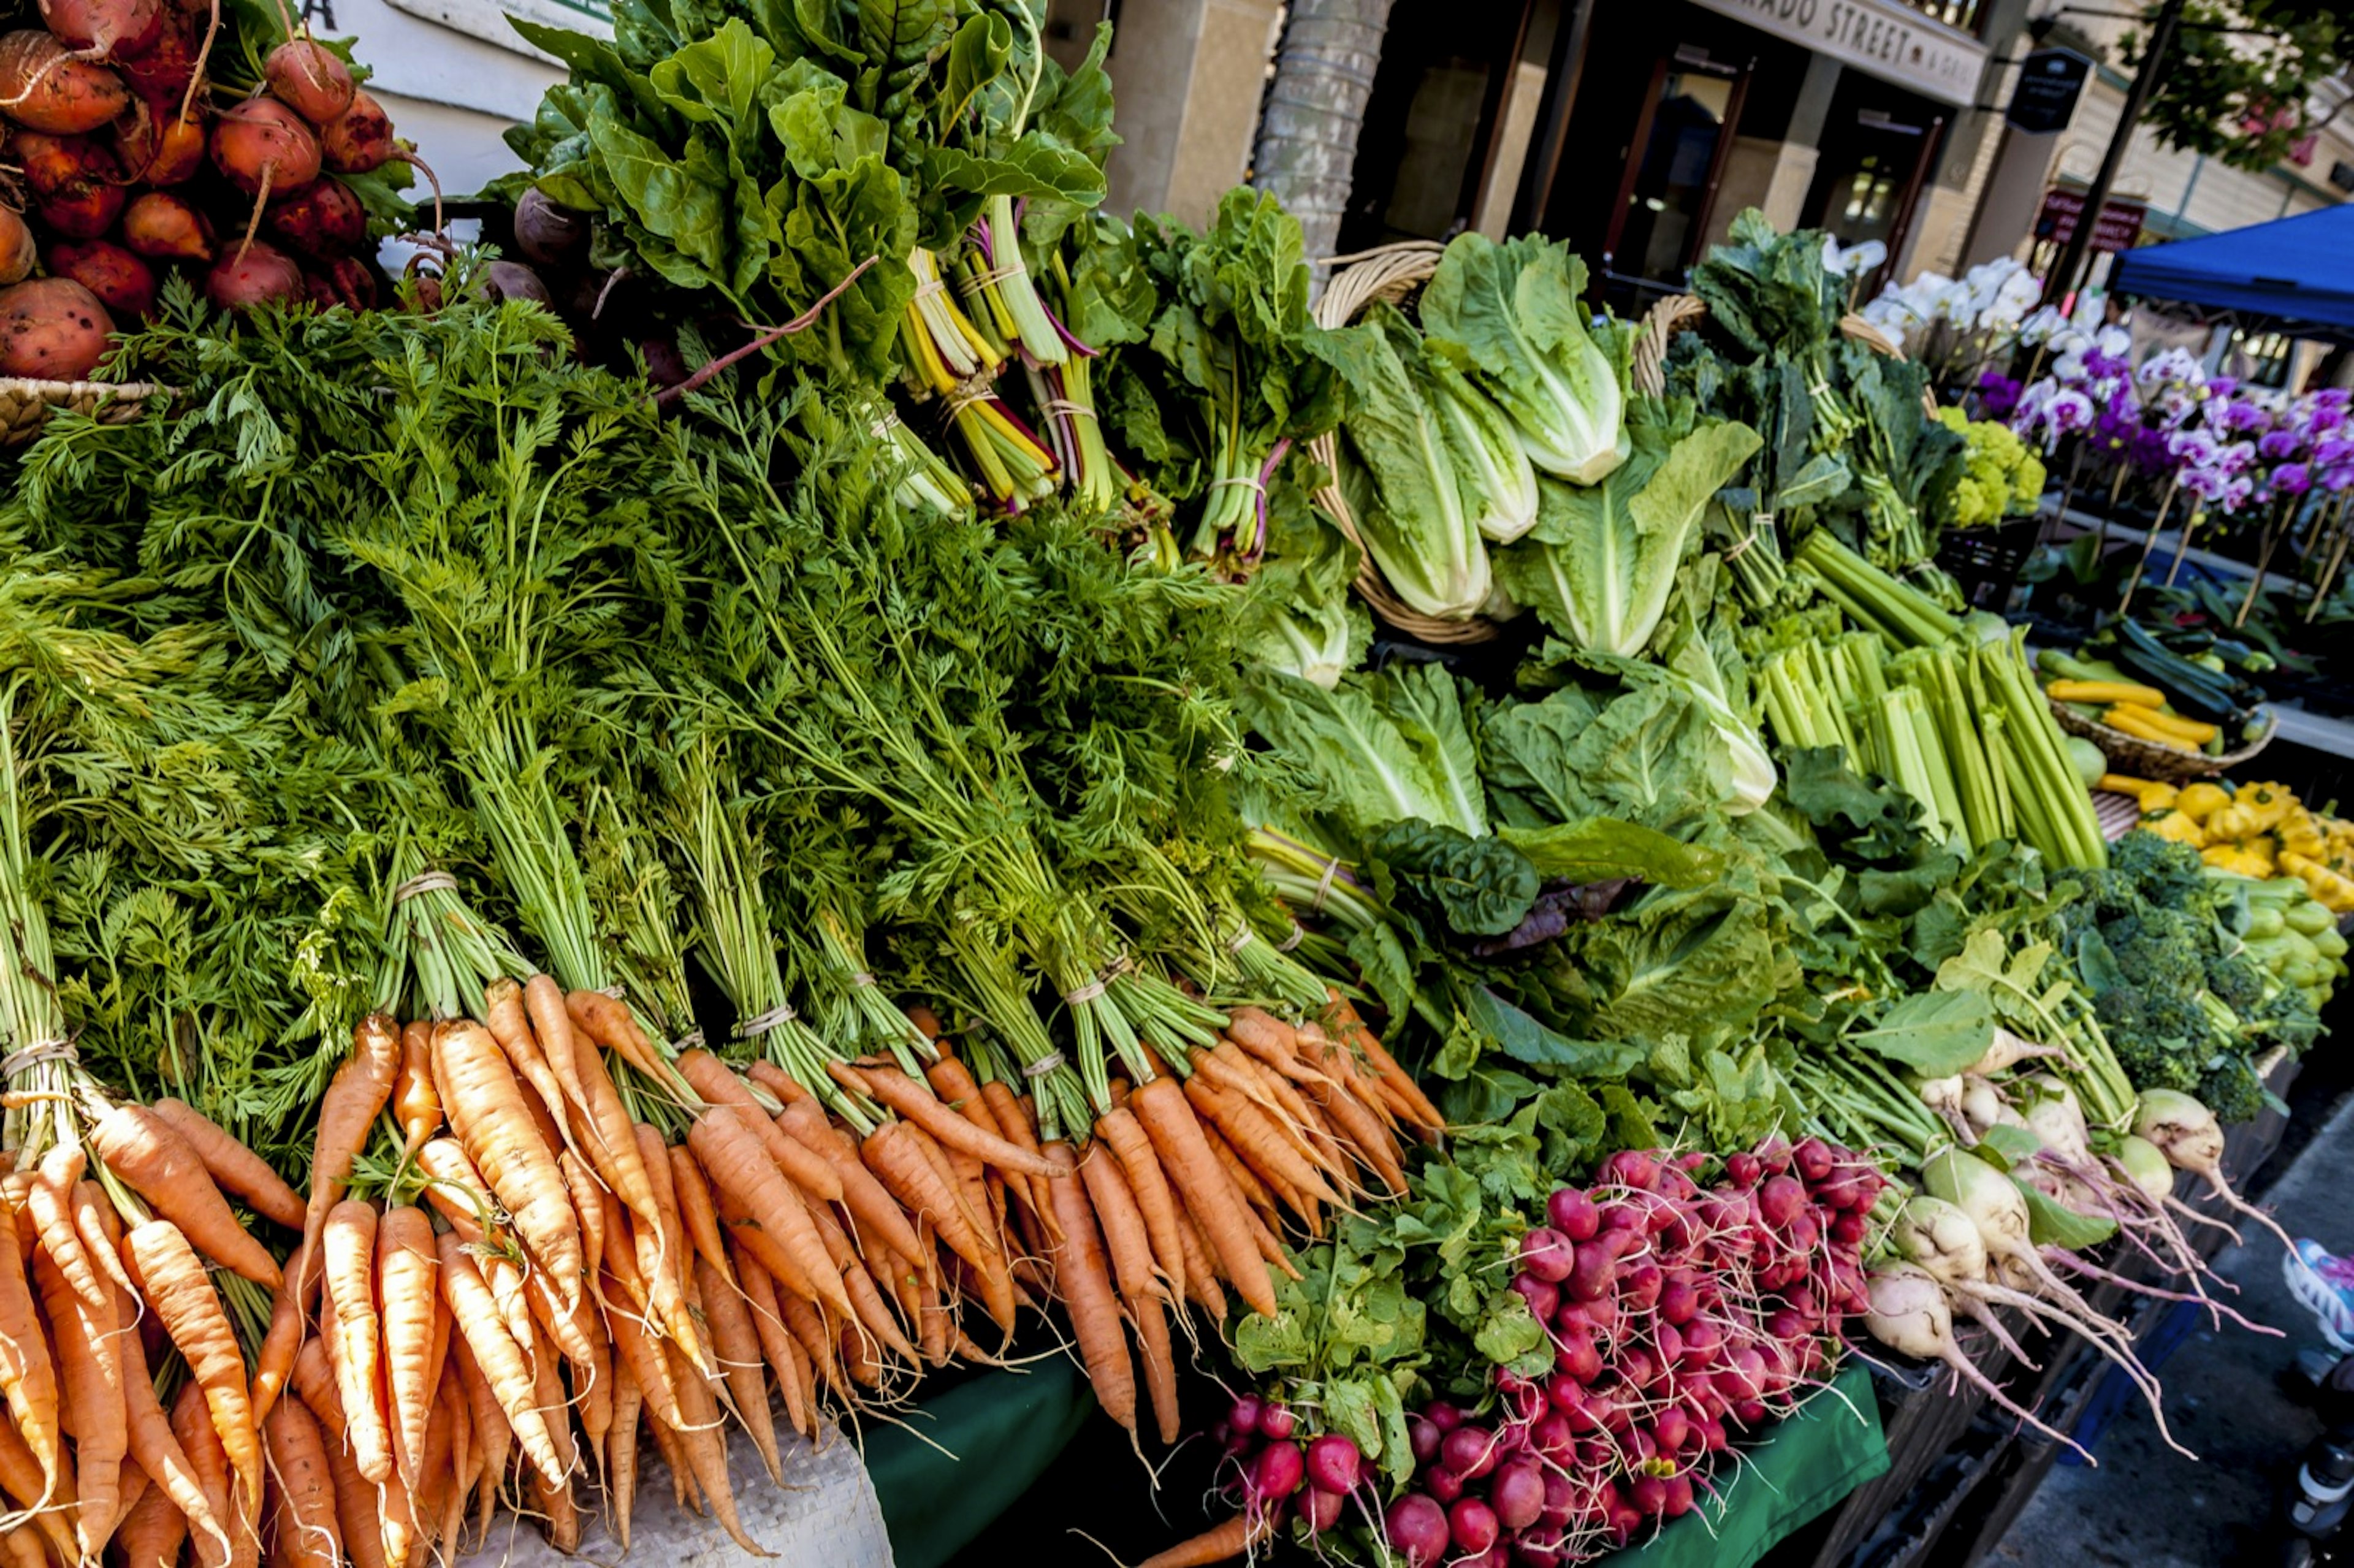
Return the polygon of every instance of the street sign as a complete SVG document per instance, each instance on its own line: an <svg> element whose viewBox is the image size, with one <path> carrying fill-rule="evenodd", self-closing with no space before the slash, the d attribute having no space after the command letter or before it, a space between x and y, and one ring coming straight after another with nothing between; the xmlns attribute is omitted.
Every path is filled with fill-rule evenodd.
<svg viewBox="0 0 2354 1568"><path fill-rule="evenodd" d="M2091 249L2116 254L2133 247L2146 220L2147 205L2145 199L2111 197L2105 205L2092 234ZM2079 191L2053 188L2047 191L2034 228L2034 238L2065 246L2073 237L2084 207L2084 194Z"/></svg>
<svg viewBox="0 0 2354 1568"><path fill-rule="evenodd" d="M2087 57L2071 49L2054 48L2038 50L2026 57L2006 115L2007 123L2025 133L2051 134L2068 127L2094 62Z"/></svg>

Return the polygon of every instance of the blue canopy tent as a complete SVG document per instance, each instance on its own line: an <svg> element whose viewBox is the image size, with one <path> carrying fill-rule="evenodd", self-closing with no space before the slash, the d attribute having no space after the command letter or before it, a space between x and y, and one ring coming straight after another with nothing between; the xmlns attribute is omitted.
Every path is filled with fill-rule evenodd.
<svg viewBox="0 0 2354 1568"><path fill-rule="evenodd" d="M2354 205L2338 206L2217 234L2128 250L2116 257L2107 285L2117 293L2251 313L2325 329L2310 336L2354 334Z"/></svg>

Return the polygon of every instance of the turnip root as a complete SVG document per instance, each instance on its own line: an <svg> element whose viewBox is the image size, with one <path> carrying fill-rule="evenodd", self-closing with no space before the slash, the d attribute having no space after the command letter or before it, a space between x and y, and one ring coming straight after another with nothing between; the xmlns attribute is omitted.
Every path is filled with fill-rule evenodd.
<svg viewBox="0 0 2354 1568"><path fill-rule="evenodd" d="M307 298L306 280L294 261L267 243L255 242L223 256L207 275L205 289L207 299L219 308L239 312L270 301L292 303Z"/></svg>
<svg viewBox="0 0 2354 1568"><path fill-rule="evenodd" d="M1988 1079L2022 1061L2047 1058L2066 1059L2066 1052L2061 1047L2032 1043L1999 1025L1994 1028L1988 1048L1978 1061L1964 1070L1967 1075Z"/></svg>
<svg viewBox="0 0 2354 1568"><path fill-rule="evenodd" d="M208 139L202 120L194 113L183 120L175 104L160 103L141 96L116 132L117 155L125 176L131 183L166 187L185 183L203 167Z"/></svg>
<svg viewBox="0 0 2354 1568"><path fill-rule="evenodd" d="M2157 1146L2138 1136L2128 1136L2119 1141L2115 1155L2115 1162L2134 1186L2153 1205L2162 1204L2171 1196L2174 1185L2173 1170Z"/></svg>
<svg viewBox="0 0 2354 1568"><path fill-rule="evenodd" d="M69 279L87 288L116 318L143 318L154 313L158 287L154 272L141 258L113 241L101 239L80 243L60 243L50 248L49 270L58 277Z"/></svg>
<svg viewBox="0 0 2354 1568"><path fill-rule="evenodd" d="M50 32L81 57L92 59L133 56L153 46L160 37L165 20L164 0L40 0L40 12Z"/></svg>
<svg viewBox="0 0 2354 1568"><path fill-rule="evenodd" d="M587 217L558 205L535 187L525 191L517 203L513 224L516 246L529 260L543 265L558 265L569 260L585 248L590 230Z"/></svg>
<svg viewBox="0 0 2354 1568"><path fill-rule="evenodd" d="M323 176L270 207L264 226L274 238L300 255L322 260L352 254L365 244L368 233L366 207L348 187L331 176Z"/></svg>
<svg viewBox="0 0 2354 1568"><path fill-rule="evenodd" d="M2174 1090L2150 1089L2142 1093L2134 1132L2156 1146L2173 1166L2199 1174L2225 1203L2270 1228L2293 1252L2294 1241L2266 1212L2242 1200L2228 1184L2220 1167L2226 1139L2214 1114L2190 1096Z"/></svg>
<svg viewBox="0 0 2354 1568"><path fill-rule="evenodd" d="M331 50L306 37L290 38L271 50L264 62L264 80L270 91L314 126L323 127L341 117L352 105L355 88L346 64Z"/></svg>
<svg viewBox="0 0 2354 1568"><path fill-rule="evenodd" d="M2026 1081L2032 1097L2023 1116L2028 1128L2071 1169L2092 1162L2091 1147L2081 1107L2072 1088L2062 1080L2049 1075L2038 1075Z"/></svg>
<svg viewBox="0 0 2354 1568"><path fill-rule="evenodd" d="M0 375L57 380L80 380L91 374L106 353L112 323L102 303L85 287L66 278L45 278L18 283L0 291Z"/></svg>
<svg viewBox="0 0 2354 1568"><path fill-rule="evenodd" d="M72 135L96 131L116 119L129 105L131 95L121 77L104 66L77 58L51 33L42 29L20 29L0 36L0 111L16 122L39 132Z"/></svg>
<svg viewBox="0 0 2354 1568"><path fill-rule="evenodd" d="M1865 1315L1866 1329L1883 1344L1916 1359L1940 1361L2023 1422L2075 1449L2093 1466L2098 1462L2072 1439L2013 1402L2000 1388L1964 1355L1953 1339L1951 1315L1945 1294L1933 1276L1915 1265L1900 1262L1872 1273L1868 1282L1872 1306Z"/></svg>
<svg viewBox="0 0 2354 1568"><path fill-rule="evenodd" d="M1962 1102L1965 1115L1973 1129L1980 1135L1992 1127L1999 1125L2023 1127L2024 1120L1994 1084L1984 1078L1966 1075L1963 1081Z"/></svg>
<svg viewBox="0 0 2354 1568"><path fill-rule="evenodd" d="M0 207L0 285L13 284L28 276L37 261L37 253L30 228L21 215L12 208Z"/></svg>
<svg viewBox="0 0 2354 1568"><path fill-rule="evenodd" d="M355 90L348 110L321 128L320 137L325 166L337 174L362 174L371 172L394 159L399 151L388 115L370 94Z"/></svg>
<svg viewBox="0 0 2354 1568"><path fill-rule="evenodd" d="M211 261L215 256L213 230L207 216L178 196L165 191L147 191L133 198L122 216L123 242L133 252L151 260Z"/></svg>

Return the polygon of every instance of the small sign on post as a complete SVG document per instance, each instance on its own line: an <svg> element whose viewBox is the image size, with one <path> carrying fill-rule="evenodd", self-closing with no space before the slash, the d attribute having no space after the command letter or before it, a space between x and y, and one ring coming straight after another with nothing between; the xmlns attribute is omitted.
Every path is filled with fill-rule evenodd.
<svg viewBox="0 0 2354 1568"><path fill-rule="evenodd" d="M2090 244L2092 249L2116 254L2131 248L2138 238L2147 214L2146 199L2112 197L2105 202L2094 226ZM2073 238L2084 207L2084 193L2054 187L2047 191L2033 230L2035 238L2065 246Z"/></svg>
<svg viewBox="0 0 2354 1568"><path fill-rule="evenodd" d="M2055 48L2037 50L2026 57L2005 118L2008 124L2027 134L2049 134L2067 128L2094 63L2088 57L2071 49Z"/></svg>

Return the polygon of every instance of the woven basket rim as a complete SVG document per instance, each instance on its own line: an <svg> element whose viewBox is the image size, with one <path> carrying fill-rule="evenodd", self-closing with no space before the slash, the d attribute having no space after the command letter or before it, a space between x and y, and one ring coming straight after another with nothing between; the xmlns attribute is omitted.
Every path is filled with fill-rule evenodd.
<svg viewBox="0 0 2354 1568"><path fill-rule="evenodd" d="M1416 611L1400 599L1376 565L1338 487L1338 432L1329 430L1309 442L1310 454L1333 480L1316 493L1315 503L1361 553L1353 588L1383 621L1425 642L1441 646L1471 646L1496 640L1503 624L1477 613L1459 620L1442 620ZM1314 310L1317 323L1330 330L1345 326L1376 299L1400 304L1435 274L1447 246L1433 240L1409 240L1328 260L1332 265L1349 264L1332 275ZM1694 295L1666 296L1642 317L1634 354L1638 389L1657 397L1661 391L1666 344L1676 331L1704 313L1705 307Z"/></svg>
<svg viewBox="0 0 2354 1568"><path fill-rule="evenodd" d="M2217 757L2165 747L2084 717L2047 694L2047 702L2063 730L2094 742L2107 757L2126 756L2135 760L2144 776L2168 778L2216 778L2250 761L2267 747L2279 732L2279 715L2268 703L2259 709L2266 723L2258 738Z"/></svg>
<svg viewBox="0 0 2354 1568"><path fill-rule="evenodd" d="M162 383L139 381L120 383L86 380L58 380L29 377L0 376L0 394L28 391L52 402L95 394L118 398L178 395L178 389Z"/></svg>

